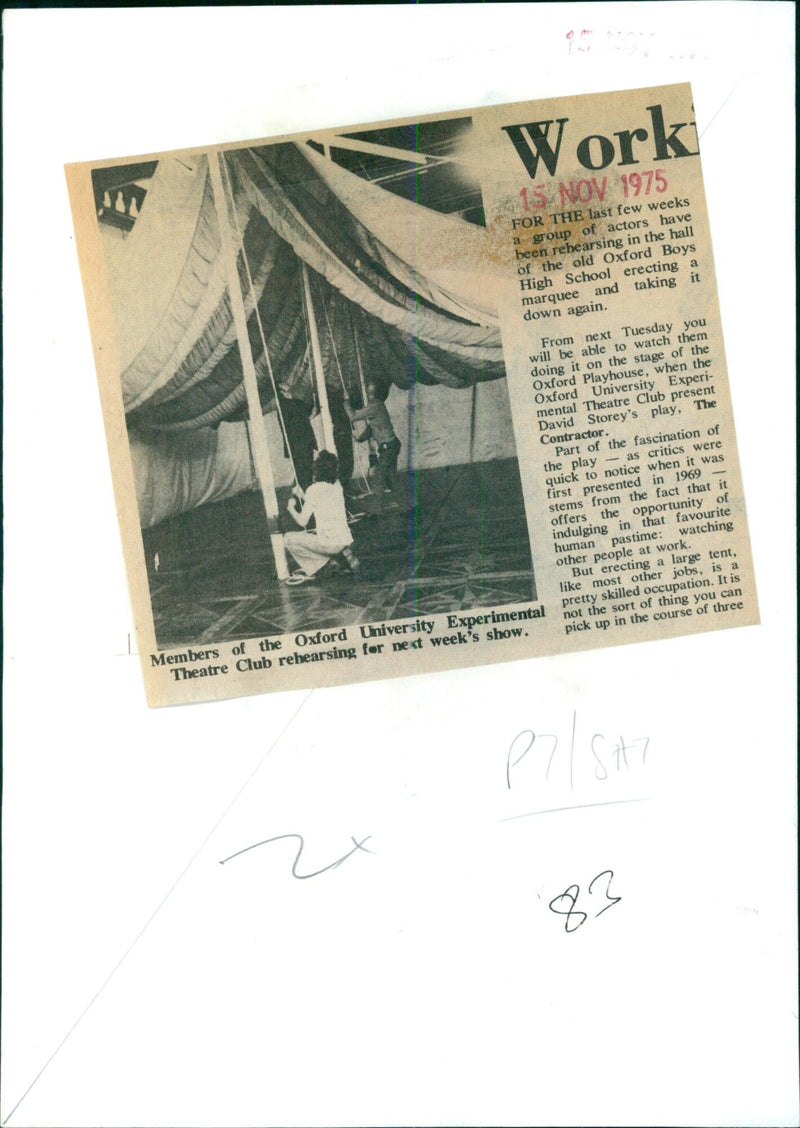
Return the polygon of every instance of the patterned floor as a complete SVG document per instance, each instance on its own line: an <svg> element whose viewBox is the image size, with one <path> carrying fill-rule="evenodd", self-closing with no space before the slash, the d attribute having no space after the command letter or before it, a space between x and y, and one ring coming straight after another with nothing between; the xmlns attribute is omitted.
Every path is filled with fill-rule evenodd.
<svg viewBox="0 0 800 1128"><path fill-rule="evenodd" d="M202 508L143 532L158 646L163 647L220 642L515 603L537 599L517 465L515 459L418 472L403 479L396 492L397 506L380 512L373 496L359 503L361 512L353 524L354 548L363 566L358 581L345 571L299 587L287 587L276 580L260 495L247 494Z"/></svg>

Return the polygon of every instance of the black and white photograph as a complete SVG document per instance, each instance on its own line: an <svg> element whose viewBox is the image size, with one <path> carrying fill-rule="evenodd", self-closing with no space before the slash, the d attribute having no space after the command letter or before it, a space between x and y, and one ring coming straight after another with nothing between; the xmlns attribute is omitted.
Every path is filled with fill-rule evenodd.
<svg viewBox="0 0 800 1128"><path fill-rule="evenodd" d="M486 233L480 184L459 154L473 126L469 116L203 153L178 154L92 169L92 185L106 265L124 408L157 646L165 649L530 602L536 593L498 320L490 279L473 265L485 259Z"/></svg>

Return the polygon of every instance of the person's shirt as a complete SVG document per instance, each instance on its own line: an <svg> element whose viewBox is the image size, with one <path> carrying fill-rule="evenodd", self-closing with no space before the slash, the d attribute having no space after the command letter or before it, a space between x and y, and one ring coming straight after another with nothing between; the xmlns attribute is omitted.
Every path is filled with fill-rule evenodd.
<svg viewBox="0 0 800 1128"><path fill-rule="evenodd" d="M369 424L374 439L380 444L387 443L397 439L396 437L387 408L381 400L371 401L363 408L353 413L352 421L366 420Z"/></svg>
<svg viewBox="0 0 800 1128"><path fill-rule="evenodd" d="M347 521L343 490L340 483L314 482L306 490L304 503L297 517L298 523L305 527L313 514L315 519L317 536L327 543L345 546L350 545L353 540Z"/></svg>

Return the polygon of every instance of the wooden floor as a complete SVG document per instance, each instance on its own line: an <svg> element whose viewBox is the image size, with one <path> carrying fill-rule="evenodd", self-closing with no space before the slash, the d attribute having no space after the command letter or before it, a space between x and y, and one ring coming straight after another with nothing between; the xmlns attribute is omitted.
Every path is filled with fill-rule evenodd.
<svg viewBox="0 0 800 1128"><path fill-rule="evenodd" d="M261 496L250 492L169 520L143 532L157 640L160 648L234 640L532 601L536 596L517 462L512 459L399 475L395 507L381 511L379 499L373 495L353 504L354 549L363 565L358 581L345 571L296 587L282 585L276 578ZM287 517L285 530L297 527Z"/></svg>

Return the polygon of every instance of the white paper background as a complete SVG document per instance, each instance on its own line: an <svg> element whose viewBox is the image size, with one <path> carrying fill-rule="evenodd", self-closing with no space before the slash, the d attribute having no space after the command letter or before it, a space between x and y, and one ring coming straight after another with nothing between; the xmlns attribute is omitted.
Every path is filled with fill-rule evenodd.
<svg viewBox="0 0 800 1128"><path fill-rule="evenodd" d="M11 1125L628 1124L796 1124L794 601L793 7L784 3L601 4L6 11L4 20L5 638L3 1122ZM145 708L138 659L126 652L133 629L62 164L494 103L690 80L694 93L763 625L685 639L376 684L156 711ZM547 902L610 866L621 903L569 936ZM548 781L532 750L506 788L506 751L521 729L569 737L577 713L573 793L559 756ZM588 742L593 734L651 738L646 766L597 782ZM263 847L220 867L219 860L267 836L304 833L301 873L326 865L368 834L372 850L311 881L293 880L291 842ZM513 814L626 797L640 802L499 821Z"/></svg>

